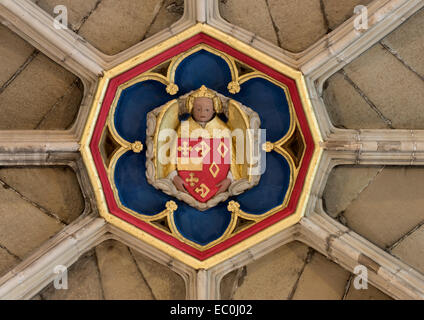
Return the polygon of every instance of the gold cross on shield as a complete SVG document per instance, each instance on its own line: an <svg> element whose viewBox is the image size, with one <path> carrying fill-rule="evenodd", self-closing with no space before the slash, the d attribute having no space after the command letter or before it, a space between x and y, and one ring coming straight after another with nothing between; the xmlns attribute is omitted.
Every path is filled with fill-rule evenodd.
<svg viewBox="0 0 424 320"><path fill-rule="evenodd" d="M196 178L194 173L190 173L190 178L186 178L186 180L185 181L189 183L191 187L195 187L193 186L200 180L197 177Z"/></svg>
<svg viewBox="0 0 424 320"><path fill-rule="evenodd" d="M186 141L182 142L182 144L184 146L179 146L178 149L178 151L181 151L183 156L186 157L190 154L189 153L192 149L192 148L187 141Z"/></svg>

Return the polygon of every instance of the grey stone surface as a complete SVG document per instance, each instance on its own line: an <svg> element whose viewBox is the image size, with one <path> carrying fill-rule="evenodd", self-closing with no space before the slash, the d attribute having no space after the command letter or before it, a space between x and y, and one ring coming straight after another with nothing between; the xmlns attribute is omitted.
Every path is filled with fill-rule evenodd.
<svg viewBox="0 0 424 320"><path fill-rule="evenodd" d="M143 38L147 38L157 33L170 27L174 23L178 21L182 17L184 10L184 0L165 0L160 10L153 20L151 25L148 28Z"/></svg>
<svg viewBox="0 0 424 320"><path fill-rule="evenodd" d="M136 44L142 40L146 34L151 24L161 8L162 1L158 0L142 0L144 1L124 0L119 1L111 0L102 0L95 10L82 26L79 33L91 44L108 55L114 55Z"/></svg>
<svg viewBox="0 0 424 320"><path fill-rule="evenodd" d="M33 52L34 48L29 44L14 33L4 26L0 24L0 88L5 85L5 84L25 62L30 56ZM1 95L1 88L0 93Z"/></svg>
<svg viewBox="0 0 424 320"><path fill-rule="evenodd" d="M424 219L421 209L423 204L422 183L424 177L419 168L400 169L387 168L377 175L375 168L345 169L335 169L330 178L324 195L327 211L334 216L342 211L350 228L382 247L390 246ZM374 104L383 115L392 121L394 128L423 129L423 82L420 78L424 75L423 45L423 9L382 41L391 52L378 44L344 69L347 75ZM227 0L220 3L222 13L226 19L292 51L300 51L305 49L352 14L354 5L371 1L347 0L322 0L325 17L319 0L287 1L265 0ZM109 54L120 52L170 25L181 16L181 1L125 0L38 0L39 5L51 15L54 5L64 4L68 7L71 27L76 30L82 25L81 34L95 46ZM82 94L75 77L39 53L21 73L0 95L0 109L5 116L0 119L0 129L67 129L75 118ZM235 282L239 285L234 298L286 299L297 282L296 298L339 299L346 272L316 253L310 262L305 265L308 248L298 243L293 243L272 253L247 267L247 274L239 277L234 272L226 278L222 287L223 297L231 297ZM104 243L97 248L106 298L160 299L168 297L183 297L184 289L178 276L114 241ZM55 218L49 216L11 190L0 187L0 275L8 270L63 227ZM69 222L81 213L81 199L74 178L56 173L42 175L26 169L20 173L14 173L14 169L1 169L0 176L25 196L55 213L64 214L61 218ZM324 96L332 121L341 128L388 128L386 124L347 80L339 72L329 80ZM45 297L56 299L103 298L95 256L84 256L70 270L70 290L66 292L51 292ZM10 79L34 51L33 47L0 25L0 86ZM423 273L423 226L402 240L391 253ZM388 297L372 286L366 291L354 290L351 284L346 299L384 299ZM38 185L49 185L49 191L38 190L37 179L41 181ZM298 273L305 267L300 278ZM72 286L76 280L80 285Z"/></svg>
<svg viewBox="0 0 424 320"><path fill-rule="evenodd" d="M341 72L335 74L327 80L324 92L323 93L323 97L327 111L334 126L341 128L358 129L381 129L388 128L388 126L383 120L371 107L358 91L345 78Z"/></svg>
<svg viewBox="0 0 424 320"><path fill-rule="evenodd" d="M15 255L22 259L63 228L63 225L54 218L47 215L31 204L21 198L17 193L10 189L6 189L0 185L0 245L5 247Z"/></svg>
<svg viewBox="0 0 424 320"><path fill-rule="evenodd" d="M373 1L371 0L323 0L323 4L327 20L328 20L329 27L332 31L345 21L349 19L350 17L354 15L354 8L359 5L367 5Z"/></svg>
<svg viewBox="0 0 424 320"><path fill-rule="evenodd" d="M422 226L398 244L392 251L392 254L399 258L403 261L407 263L420 272L424 274L424 226ZM424 223L424 216L423 221Z"/></svg>
<svg viewBox="0 0 424 320"><path fill-rule="evenodd" d="M76 30L80 27L82 21L86 19L89 15L96 7L96 5L102 0L43 0L39 0L37 4L49 14L54 17L59 16L54 11L56 6L61 5L67 7L68 19L68 25L71 29Z"/></svg>
<svg viewBox="0 0 424 320"><path fill-rule="evenodd" d="M5 116L0 118L0 130L35 129L47 113L52 118L52 109L69 90L76 77L42 54L40 52L33 60L20 74L0 95L0 109ZM67 105L67 124L72 122L79 108L79 104ZM64 117L64 114L59 117Z"/></svg>
<svg viewBox="0 0 424 320"><path fill-rule="evenodd" d="M105 299L110 300L119 300L123 299L128 300L149 300L154 299L151 289L138 268L136 263L128 247L114 240L108 240L96 247L96 251L98 262Z"/></svg>
<svg viewBox="0 0 424 320"><path fill-rule="evenodd" d="M186 296L186 292L184 280L179 275L172 271L167 267L160 264L152 260L133 250L131 250L137 264L144 278L150 287L155 298L159 300L184 300Z"/></svg>
<svg viewBox="0 0 424 320"><path fill-rule="evenodd" d="M60 98L57 101L52 107L49 112L45 114L43 118L38 122L36 129L44 130L48 130L69 129L74 122L77 115L75 108L80 106L83 96L83 86L80 80L78 78L64 93L64 95Z"/></svg>
<svg viewBox="0 0 424 320"><path fill-rule="evenodd" d="M393 32L386 37L383 41L383 43L390 47L399 57L403 61L414 70L422 77L424 77L424 33L422 32L424 29L424 9L419 11Z"/></svg>
<svg viewBox="0 0 424 320"><path fill-rule="evenodd" d="M350 275L348 271L345 270L319 253L315 252L312 257L310 262L306 265L297 285L297 287L293 297L294 300L338 300L342 299L346 285Z"/></svg>
<svg viewBox="0 0 424 320"><path fill-rule="evenodd" d="M306 49L327 33L328 29L323 13L321 9L320 0L305 0L301 1L293 0L287 0L283 1L277 0L268 0L270 11L277 29L281 47L293 52L299 52Z"/></svg>
<svg viewBox="0 0 424 320"><path fill-rule="evenodd" d="M43 168L35 167L30 168L0 168L0 179L27 198L58 217L65 223L69 224L79 216L84 211L84 201L79 186L77 178L73 170L68 167L57 167L53 168L47 167Z"/></svg>
<svg viewBox="0 0 424 320"><path fill-rule="evenodd" d="M361 56L345 67L345 71L352 80L375 105L385 118L389 119L392 123L393 128L400 129L420 129L424 128L424 114L421 107L424 103L424 82L415 73L411 71L400 61L380 44L377 44L367 51Z"/></svg>
<svg viewBox="0 0 424 320"><path fill-rule="evenodd" d="M279 300L283 300L288 298L297 280L299 273L304 265L308 250L308 247L298 242L294 242L286 245L272 252L247 266L247 273L242 284L239 286L234 295L234 299L256 299L260 300L264 299Z"/></svg>
<svg viewBox="0 0 424 320"><path fill-rule="evenodd" d="M19 258L11 254L5 249L1 247L0 248L0 277L6 273L20 262Z"/></svg>
<svg viewBox="0 0 424 320"><path fill-rule="evenodd" d="M221 279L220 288L221 300L228 300L232 299L234 293L237 288L239 279L239 274L238 269L231 272L224 276L222 280Z"/></svg>
<svg viewBox="0 0 424 320"><path fill-rule="evenodd" d="M103 294L96 259L93 251L90 252L81 257L68 271L68 289L55 289L54 285L52 284L41 293L41 297L45 300L103 300Z"/></svg>
<svg viewBox="0 0 424 320"><path fill-rule="evenodd" d="M424 213L422 209L424 205L424 169L416 167L386 167L376 177L373 181L352 203L345 211L344 216L346 219L348 227L377 245L383 248L390 246L424 220Z"/></svg>
<svg viewBox="0 0 424 320"><path fill-rule="evenodd" d="M338 166L332 170L329 177L323 194L323 199L326 212L331 216L334 217L344 211L374 179L383 168L379 166L368 167L360 166Z"/></svg>
<svg viewBox="0 0 424 320"><path fill-rule="evenodd" d="M220 0L220 10L222 17L231 23L252 32L277 45L278 41L276 30L274 29L269 7L266 0L230 0L224 1ZM256 17L253 19L248 17Z"/></svg>
<svg viewBox="0 0 424 320"><path fill-rule="evenodd" d="M350 287L349 285L349 287L345 300L393 300L391 297L387 296L387 295L370 284L368 284L368 288L366 289L355 289L354 285L352 280Z"/></svg>

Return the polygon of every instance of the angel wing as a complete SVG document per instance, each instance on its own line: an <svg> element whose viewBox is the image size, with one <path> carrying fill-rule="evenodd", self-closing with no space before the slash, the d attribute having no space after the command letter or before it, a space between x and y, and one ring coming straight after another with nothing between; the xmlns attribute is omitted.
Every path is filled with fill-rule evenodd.
<svg viewBox="0 0 424 320"><path fill-rule="evenodd" d="M233 134L232 141L233 148L232 171L233 175L236 180L241 179L249 179L249 164L247 160L247 152L252 149L247 148L247 144L251 142L250 132L248 130L250 127L250 120L247 108L235 101L230 99L228 102L228 120L227 124L230 128Z"/></svg>
<svg viewBox="0 0 424 320"><path fill-rule="evenodd" d="M156 179L166 178L173 169L171 164L163 164L163 162L159 160L159 152L162 152L164 150L168 150L166 144L168 144L170 153L172 141L173 136L172 135L173 131L175 133L177 128L180 123L178 115L179 113L179 104L177 100L172 100L161 109L157 117L156 124L156 130L154 138L154 151L156 171ZM170 156L170 154L165 156Z"/></svg>

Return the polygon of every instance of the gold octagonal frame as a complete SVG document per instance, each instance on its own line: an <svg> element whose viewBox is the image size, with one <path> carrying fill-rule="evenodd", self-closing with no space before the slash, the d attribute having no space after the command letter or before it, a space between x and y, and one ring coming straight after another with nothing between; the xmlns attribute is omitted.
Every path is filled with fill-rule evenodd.
<svg viewBox="0 0 424 320"><path fill-rule="evenodd" d="M90 114L82 137L80 150L93 187L100 214L106 221L164 252L174 258L179 260L195 269L208 269L230 258L254 245L299 222L304 214L309 197L312 184L323 150L321 144L322 138L318 126L308 95L304 78L301 72L285 65L277 60L239 40L212 27L204 24L199 23L109 70L105 71L103 76L99 81L97 90ZM129 223L109 213L102 187L89 146L91 141L96 123L110 79L138 65L199 33L205 34L227 44L242 53L295 80L315 147L296 209L294 213L259 232L224 250L202 261L170 245ZM241 77L240 81L248 81ZM276 144L281 144L279 140Z"/></svg>

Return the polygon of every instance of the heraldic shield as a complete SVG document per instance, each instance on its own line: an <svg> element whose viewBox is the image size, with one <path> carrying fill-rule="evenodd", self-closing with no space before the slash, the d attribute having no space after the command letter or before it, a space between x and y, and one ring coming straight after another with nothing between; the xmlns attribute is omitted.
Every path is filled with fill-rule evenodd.
<svg viewBox="0 0 424 320"><path fill-rule="evenodd" d="M178 175L186 182L185 187L188 192L197 200L201 202L206 202L214 196L220 188L216 186L225 179L230 171L231 157L231 151L230 139L226 138L219 139L215 138L207 139L202 138L192 141L191 140L178 138L177 159L177 165Z"/></svg>

